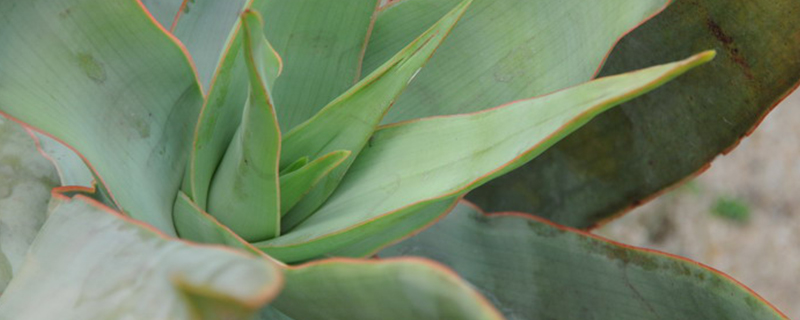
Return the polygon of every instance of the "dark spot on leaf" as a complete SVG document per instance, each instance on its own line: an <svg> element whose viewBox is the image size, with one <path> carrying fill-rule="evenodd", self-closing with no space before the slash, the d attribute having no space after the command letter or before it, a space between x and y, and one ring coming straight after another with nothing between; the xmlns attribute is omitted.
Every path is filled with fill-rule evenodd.
<svg viewBox="0 0 800 320"><path fill-rule="evenodd" d="M529 220L527 223L531 230L539 236L549 238L555 237L564 233L564 230L549 225L545 223L542 223L537 221Z"/></svg>
<svg viewBox="0 0 800 320"><path fill-rule="evenodd" d="M624 265L633 265L641 268L647 271L651 271L660 268L659 260L645 253L597 240L586 237L581 237L582 243L584 247L593 253L602 255L609 259L617 261Z"/></svg>
<svg viewBox="0 0 800 320"><path fill-rule="evenodd" d="M77 55L77 57L79 66L86 76L98 84L103 84L106 79L106 72L102 64L94 58L91 54L85 53L81 53Z"/></svg>
<svg viewBox="0 0 800 320"><path fill-rule="evenodd" d="M726 34L722 28L712 19L708 18L706 22L708 28L716 38L724 44L728 45L733 43L733 38Z"/></svg>
<svg viewBox="0 0 800 320"><path fill-rule="evenodd" d="M722 43L734 63L740 66L744 74L748 79L753 80L752 68L746 60L741 54L738 48L735 47L734 38L725 32L717 22L710 18L706 18L706 24L708 29L714 36L718 40Z"/></svg>
<svg viewBox="0 0 800 320"><path fill-rule="evenodd" d="M71 13L71 8L67 8L59 13L59 17L63 19L67 18Z"/></svg>

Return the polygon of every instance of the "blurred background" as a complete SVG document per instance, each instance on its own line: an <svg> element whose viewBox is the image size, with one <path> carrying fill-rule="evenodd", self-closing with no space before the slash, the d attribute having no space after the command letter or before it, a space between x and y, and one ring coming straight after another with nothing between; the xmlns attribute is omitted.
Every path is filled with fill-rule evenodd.
<svg viewBox="0 0 800 320"><path fill-rule="evenodd" d="M727 155L718 157L707 171L693 180L630 212L626 215L596 230L596 234L624 243L663 251L690 258L729 274L758 293L792 319L800 319L800 232L800 168L800 89L772 111L750 137L743 140L739 146Z"/></svg>

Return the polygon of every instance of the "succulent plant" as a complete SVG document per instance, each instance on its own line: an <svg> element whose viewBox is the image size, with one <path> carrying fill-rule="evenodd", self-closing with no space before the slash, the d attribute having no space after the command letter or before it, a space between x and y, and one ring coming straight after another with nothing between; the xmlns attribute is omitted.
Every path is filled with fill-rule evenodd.
<svg viewBox="0 0 800 320"><path fill-rule="evenodd" d="M693 173L736 142L783 96L796 86L800 74L800 29L790 23L800 4L789 0L765 2L683 1L651 0L554 1L476 0L327 1L323 0L7 0L0 3L0 112L25 127L56 168L61 186L53 189L50 208L0 214L0 227L19 220L13 228L1 228L0 319L501 319L784 318L782 314L746 287L711 268L674 256L618 244L574 228L592 227ZM567 226L522 213L487 214L462 198L467 197L492 210L527 210ZM607 64L606 57L622 36L666 9L663 14L623 40ZM636 98L711 60L718 53L723 57L642 98ZM738 38L754 30L770 36L755 40ZM753 26L737 24L752 7Z"/></svg>

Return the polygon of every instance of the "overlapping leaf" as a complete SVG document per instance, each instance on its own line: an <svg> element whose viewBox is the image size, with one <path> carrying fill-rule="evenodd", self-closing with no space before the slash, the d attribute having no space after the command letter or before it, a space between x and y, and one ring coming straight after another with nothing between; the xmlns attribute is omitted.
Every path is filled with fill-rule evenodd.
<svg viewBox="0 0 800 320"><path fill-rule="evenodd" d="M332 152L308 163L304 163L297 168L287 168L288 173L282 174L280 178L281 198L281 214L284 215L336 168L344 162L352 153L349 151L342 150ZM308 158L300 158L306 161ZM294 163L298 164L304 161Z"/></svg>
<svg viewBox="0 0 800 320"><path fill-rule="evenodd" d="M371 145L364 149L333 196L313 215L291 231L279 238L254 244L267 253L284 261L297 261L316 257L382 232L399 220L410 219L409 215L424 206L442 200L455 198L489 180L525 163L602 112L655 88L688 70L711 59L715 53L706 52L682 61L650 68L622 75L601 79L545 96L517 102L484 112L448 117L439 117L387 126L376 132L371 139Z"/></svg>
<svg viewBox="0 0 800 320"><path fill-rule="evenodd" d="M56 172L38 153L32 141L28 140L23 128L10 121L0 118L0 296L12 277L21 271L20 266L30 245L46 219L47 208L49 196L49 190L57 185L58 179Z"/></svg>
<svg viewBox="0 0 800 320"><path fill-rule="evenodd" d="M611 55L602 74L613 74L673 60L702 48L714 48L721 54L718 62L642 99L628 103L621 108L600 117L529 164L474 191L467 197L491 211L512 210L535 213L559 223L581 228L595 226L655 196L662 190L702 171L713 158L735 146L784 97L797 86L800 79L800 3L793 0L770 1L677 0L667 10L623 39Z"/></svg>
<svg viewBox="0 0 800 320"><path fill-rule="evenodd" d="M141 0L141 2L147 9L154 19L166 29L170 29L175 21L175 18L181 8L181 6L184 2L184 0Z"/></svg>
<svg viewBox="0 0 800 320"><path fill-rule="evenodd" d="M173 211L177 233L183 239L199 243L210 244L217 244L252 252L255 250L229 228L223 225L215 218L203 210L195 203L184 192L179 192Z"/></svg>
<svg viewBox="0 0 800 320"><path fill-rule="evenodd" d="M378 0L356 0L340 1L318 0L253 0L252 9L262 13L264 17L266 35L284 61L286 71L276 85L274 91L274 97L280 122L285 132L302 123L314 115L329 102L346 91L359 79L360 63L366 41L371 30L374 10L377 8ZM398 50L425 29L406 40Z"/></svg>
<svg viewBox="0 0 800 320"><path fill-rule="evenodd" d="M670 0L606 0L583 1L476 0L446 43L400 98L387 115L384 124L428 116L471 112L494 107L512 101L548 93L590 80L615 43L621 36L661 10ZM377 17L364 60L364 70L372 70L385 61L411 39L433 23L460 0L400 0L381 10ZM696 53L704 48L694 48Z"/></svg>
<svg viewBox="0 0 800 320"><path fill-rule="evenodd" d="M382 257L404 256L408 255L426 257L448 265L478 288L510 319L786 319L783 315L750 290L721 273L692 261L656 252L624 246L592 235L582 233L521 214L514 213L485 215L469 204L463 202L451 214L429 229L381 252Z"/></svg>
<svg viewBox="0 0 800 320"><path fill-rule="evenodd" d="M454 320L467 319L503 319L498 311L469 285L452 272L436 264L420 259L394 259L379 261L347 260L328 260L297 267L286 270L286 288L271 306L292 319L312 320L345 319L349 320L394 319L450 319Z"/></svg>
<svg viewBox="0 0 800 320"><path fill-rule="evenodd" d="M425 64L459 20L471 2L463 1L452 9L435 24L379 68L346 92L331 102L312 118L288 132L282 142L285 146L281 154L281 163L288 164L304 157L315 158L337 150L346 150L352 153L345 162L330 173L293 208L282 222L283 228L288 231L313 214L335 189L350 166L367 143L383 117L396 99Z"/></svg>
<svg viewBox="0 0 800 320"><path fill-rule="evenodd" d="M0 111L51 134L77 150L91 163L97 174L111 192L120 208L133 217L147 222L170 234L174 234L171 211L183 174L195 121L202 101L202 95L189 61L179 45L146 12L137 1L112 2L103 0L31 1L14 0L0 3L0 95ZM36 34L36 41L31 41L30 34Z"/></svg>
<svg viewBox="0 0 800 320"><path fill-rule="evenodd" d="M281 150L281 134L270 93L270 86L281 71L281 61L264 37L261 16L252 10L242 14L242 29L244 58L248 73L250 92L249 97L242 113L242 120L215 174L210 190L208 203L209 211L222 222L248 241L271 239L280 234L280 202L279 157Z"/></svg>
<svg viewBox="0 0 800 320"><path fill-rule="evenodd" d="M80 196L60 204L52 214L36 239L20 272L0 298L0 318L9 319L203 319L248 319L278 293L282 277L278 268L267 260L218 247L202 247L171 239L96 204L87 198Z"/></svg>
<svg viewBox="0 0 800 320"><path fill-rule="evenodd" d="M193 1L186 0L183 4L180 11L176 11L177 15L174 26L171 31L186 47L197 67L199 80L205 89L209 88L218 65L227 43L236 29L240 15L253 0Z"/></svg>
<svg viewBox="0 0 800 320"><path fill-rule="evenodd" d="M95 185L95 181L93 173L76 153L63 144L52 138L32 130L27 130L35 142L42 155L52 162L56 169L62 186L77 186L91 188Z"/></svg>

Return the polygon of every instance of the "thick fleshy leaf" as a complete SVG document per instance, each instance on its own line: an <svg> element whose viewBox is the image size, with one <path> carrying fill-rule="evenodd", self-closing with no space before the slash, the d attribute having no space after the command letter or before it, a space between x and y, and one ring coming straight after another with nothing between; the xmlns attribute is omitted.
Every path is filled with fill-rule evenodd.
<svg viewBox="0 0 800 320"><path fill-rule="evenodd" d="M187 179L184 181L183 190L188 195L202 208L207 208L208 194L211 181L241 122L243 108L247 102L249 83L245 55L242 49L244 33L241 29L241 23L237 22L233 27L231 38L226 43L221 55L219 64L210 83L210 91L201 112L196 129ZM265 70L267 88L271 91L276 78L282 71L283 66L280 58L275 51L265 53L266 64L274 66ZM263 7L264 1L258 0L253 3L248 2L248 6ZM213 9L213 7L205 6L204 10ZM277 64L277 70L273 67ZM267 47L272 49L271 45Z"/></svg>
<svg viewBox="0 0 800 320"><path fill-rule="evenodd" d="M77 186L89 188L93 188L95 184L95 180L92 171L88 168L79 155L60 142L46 135L36 132L32 130L28 130L29 135L32 137L42 155L53 163L58 174L61 186Z"/></svg>
<svg viewBox="0 0 800 320"><path fill-rule="evenodd" d="M34 144L21 127L11 121L0 118L0 295L14 275L20 272L19 268L31 243L46 219L48 203L50 196L49 190L57 185L58 177L53 167L38 153Z"/></svg>
<svg viewBox="0 0 800 320"><path fill-rule="evenodd" d="M281 155L281 162L286 165L302 157L316 158L333 151L344 150L352 152L352 156L325 178L292 210L287 214L283 224L283 230L289 230L310 216L333 192L352 163L367 143L387 111L396 99L430 58L462 16L469 5L470 1L464 1L455 7L430 28L409 44L383 65L342 95L330 103L312 118L288 132L283 142L284 148Z"/></svg>
<svg viewBox="0 0 800 320"><path fill-rule="evenodd" d="M220 61L226 49L226 44L238 30L238 23L239 17L252 0L239 0L211 1L207 0L195 1L187 1L183 3L181 10L177 13L176 22L172 30L173 34L183 43L196 64L199 79L205 89L209 88Z"/></svg>
<svg viewBox="0 0 800 320"><path fill-rule="evenodd" d="M247 241L256 241L270 239L280 235L280 201L279 158L281 151L281 134L267 83L273 83L281 68L280 59L264 37L262 30L263 23L259 14L253 11L247 11L242 16L243 51L249 77L250 93L242 115L242 121L221 163L215 173L210 190L208 204L209 212Z"/></svg>
<svg viewBox="0 0 800 320"><path fill-rule="evenodd" d="M140 0L141 2L153 17L158 22L166 29L170 29L175 21L176 16L185 0Z"/></svg>
<svg viewBox="0 0 800 320"><path fill-rule="evenodd" d="M54 165L59 177L60 182L60 186L53 191L60 194L68 195L83 194L117 210L119 210L110 194L104 186L97 181L101 181L87 165L80 155L59 141L39 132L26 128L26 130L36 145L40 153Z"/></svg>
<svg viewBox="0 0 800 320"><path fill-rule="evenodd" d="M264 308L260 311L258 317L255 319L262 320L295 320L281 312L272 306L271 305Z"/></svg>
<svg viewBox="0 0 800 320"><path fill-rule="evenodd" d="M248 74L243 51L243 33L239 22L236 26L236 36L228 43L219 66L210 86L210 91L205 101L200 114L193 141L190 163L187 170L187 176L181 189L203 208L207 207L209 189L213 176L228 148L241 122L243 109L248 98L249 86Z"/></svg>
<svg viewBox="0 0 800 320"><path fill-rule="evenodd" d="M251 246L247 245L247 242L202 209L195 203L183 192L179 192L173 212L177 232L181 239L207 244L218 244L253 252L255 249Z"/></svg>
<svg viewBox="0 0 800 320"><path fill-rule="evenodd" d="M436 202L455 198L489 180L524 164L602 112L655 88L692 68L713 59L714 52L706 52L682 61L597 80L545 96L520 101L486 111L456 116L436 117L386 126L377 131L371 140L371 145L364 149L337 190L327 202L307 220L280 238L256 244L260 249L281 260L294 261L312 258L364 239L392 227L394 221L409 219L409 215L423 206Z"/></svg>
<svg viewBox="0 0 800 320"><path fill-rule="evenodd" d="M171 209L182 178L194 125L202 100L202 95L191 66L180 46L154 21L138 1L72 0L15 1L0 1L0 100L0 111L50 134L74 148L86 158L112 194L120 208L133 217L147 222L167 233L174 234Z"/></svg>
<svg viewBox="0 0 800 320"><path fill-rule="evenodd" d="M642 99L634 101L600 117L529 164L474 191L467 197L490 211L514 210L533 213L563 224L580 228L593 227L648 200L666 188L701 172L714 157L733 148L800 81L800 3L793 0L768 1L678 0L663 13L622 40L603 69L603 74L612 74L674 59L702 48L715 48L720 54L719 61Z"/></svg>
<svg viewBox="0 0 800 320"><path fill-rule="evenodd" d="M369 34L378 0L356 0L340 1L318 0L254 0L251 8L264 14L265 30L267 38L281 56L285 58L285 71L273 90L279 119L285 132L310 118L329 102L350 88L359 78L360 59L363 55L364 47Z"/></svg>
<svg viewBox="0 0 800 320"><path fill-rule="evenodd" d="M284 168L282 168L280 174L283 175L288 174L296 170L301 168L307 164L311 160L307 157L301 157L295 161Z"/></svg>
<svg viewBox="0 0 800 320"><path fill-rule="evenodd" d="M515 213L484 215L469 203L462 203L444 219L429 229L379 253L382 257L405 256L409 255L425 257L444 263L477 287L510 319L781 319L786 318L761 298L747 288L719 272L695 262L663 253L626 246L575 230L555 225L547 221Z"/></svg>
<svg viewBox="0 0 800 320"><path fill-rule="evenodd" d="M64 200L56 208L40 231L19 274L14 279L0 298L0 318L9 319L218 319L248 319L278 293L282 280L279 268L268 260L220 247L199 246L168 238L144 225L125 218L83 196Z"/></svg>
<svg viewBox="0 0 800 320"><path fill-rule="evenodd" d="M318 262L285 270L286 286L271 306L293 319L313 320L318 319L364 320L381 319L438 319L442 320L475 319L503 319L498 311L469 285L449 270L429 261L420 259L397 259L376 261L354 260L340 260L336 259Z"/></svg>
<svg viewBox="0 0 800 320"><path fill-rule="evenodd" d="M461 199L461 197L452 197L442 200L424 205L410 211L403 215L402 219L385 222L391 224L386 227L379 227L382 231L351 244L349 244L326 255L340 257L366 257L373 256L377 251L390 244L398 242L418 232L435 223L445 214L451 211Z"/></svg>
<svg viewBox="0 0 800 320"><path fill-rule="evenodd" d="M520 0L476 0L450 38L432 60L430 64L409 87L386 116L385 123L437 115L455 114L482 110L513 101L547 93L590 80L619 37L662 9L670 0L593 0L540 1ZM403 0L392 4L379 12L365 56L364 70L373 70L417 34L432 24L442 14L460 0Z"/></svg>
<svg viewBox="0 0 800 320"><path fill-rule="evenodd" d="M296 169L291 171L287 174L280 176L281 204L281 215L285 214L324 178L345 161L350 155L351 151L334 151Z"/></svg>

